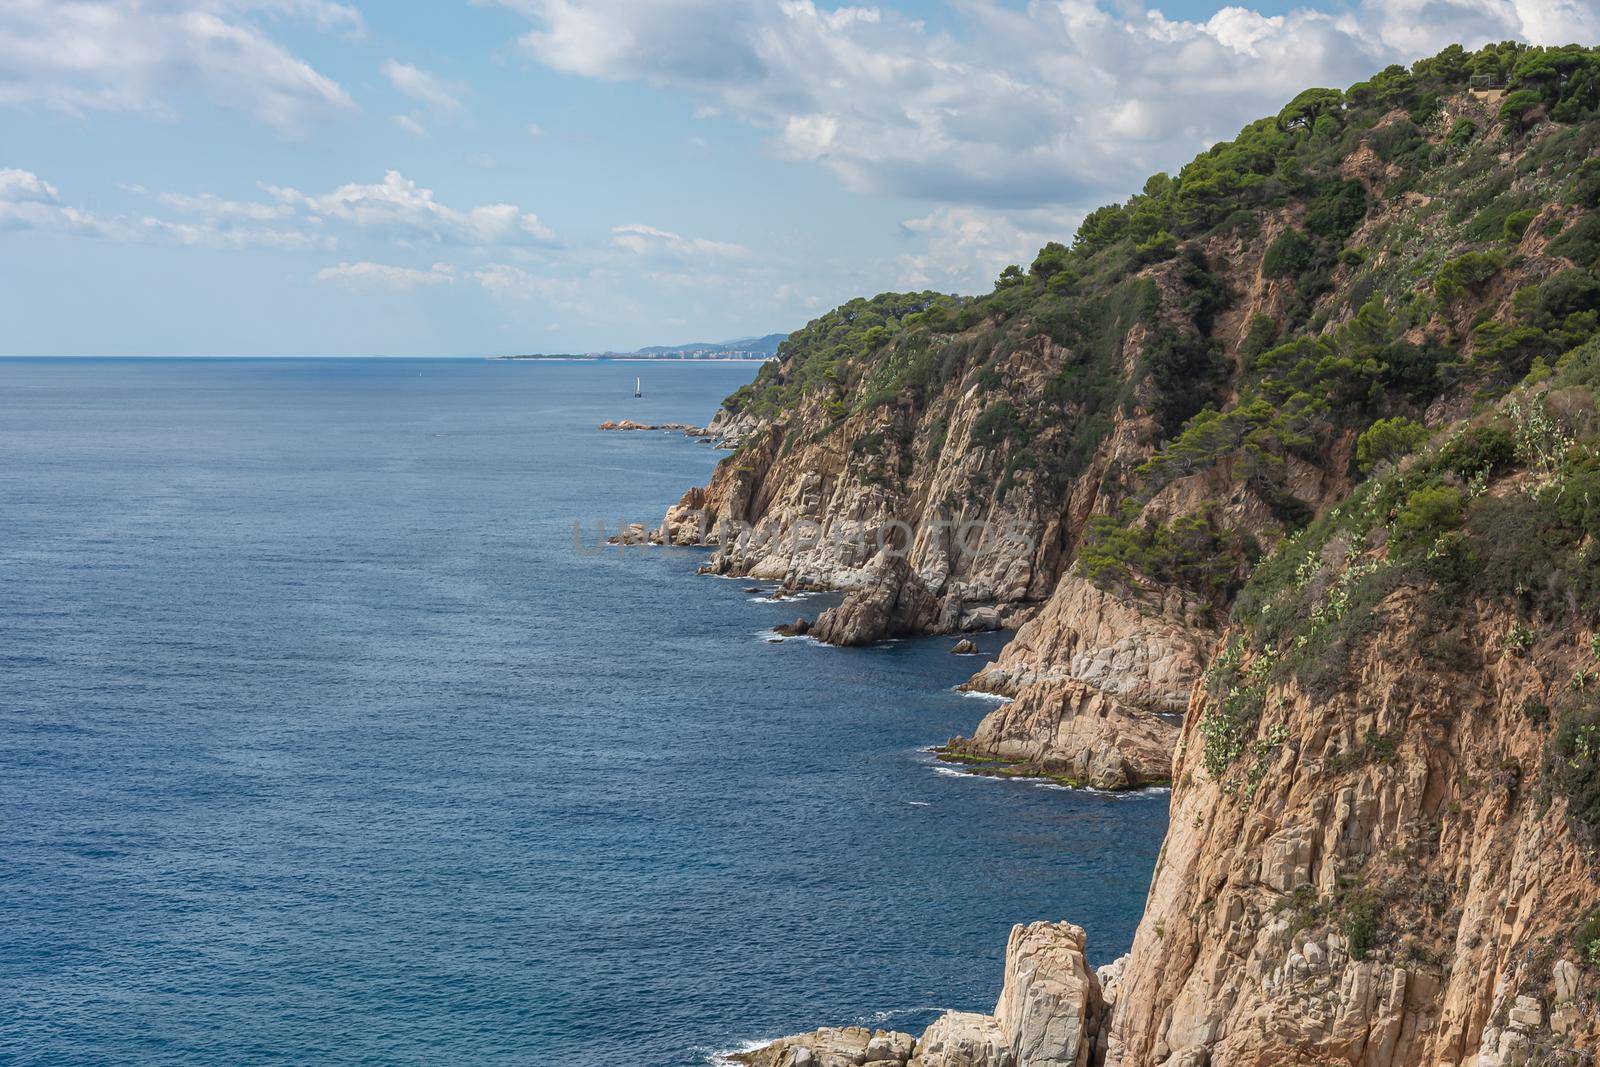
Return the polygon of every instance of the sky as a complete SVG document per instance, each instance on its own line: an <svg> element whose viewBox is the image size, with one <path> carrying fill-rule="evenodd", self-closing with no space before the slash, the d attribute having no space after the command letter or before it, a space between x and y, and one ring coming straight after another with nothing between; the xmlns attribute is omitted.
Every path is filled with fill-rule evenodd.
<svg viewBox="0 0 1600 1067"><path fill-rule="evenodd" d="M809 0L437 0L427 3L314 0L3 0L0 16L0 355L468 355L620 349L784 332L852 297L908 288L981 293L1008 262L1027 263L1045 240L1068 240L1087 209L1125 197L1312 85L1343 87L1393 62L1409 63L1454 42L1600 43L1597 0L1264 0L1250 8L1197 0L899 0L847 6Z"/></svg>

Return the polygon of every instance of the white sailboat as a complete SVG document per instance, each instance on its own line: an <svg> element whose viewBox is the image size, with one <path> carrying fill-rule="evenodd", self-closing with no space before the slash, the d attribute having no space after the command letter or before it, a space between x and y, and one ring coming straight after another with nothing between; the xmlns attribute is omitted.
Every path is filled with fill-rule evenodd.
<svg viewBox="0 0 1600 1067"><path fill-rule="evenodd" d="M642 378L636 378L635 398L642 398Z"/></svg>

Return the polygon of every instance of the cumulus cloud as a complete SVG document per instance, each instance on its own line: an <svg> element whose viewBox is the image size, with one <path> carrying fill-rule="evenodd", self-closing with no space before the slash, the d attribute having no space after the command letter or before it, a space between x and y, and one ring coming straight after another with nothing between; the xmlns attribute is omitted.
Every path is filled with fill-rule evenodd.
<svg viewBox="0 0 1600 1067"><path fill-rule="evenodd" d="M424 188L396 171L388 171L381 182L374 184L349 183L325 194L307 194L289 187L264 186L277 203L291 206L318 219L336 220L366 232L404 243L430 241L471 246L546 244L554 242L554 233L533 214L507 203L490 204L459 210L440 203L431 189Z"/></svg>
<svg viewBox="0 0 1600 1067"><path fill-rule="evenodd" d="M641 224L615 226L612 231L614 245L640 256L666 256L678 258L742 258L749 255L748 249L737 244L698 238L686 238L676 233Z"/></svg>
<svg viewBox="0 0 1600 1067"><path fill-rule="evenodd" d="M406 291L420 287L452 284L456 279L455 269L448 264L438 263L426 269L421 269L389 265L366 261L342 263L323 269L316 276L319 281L351 284Z"/></svg>
<svg viewBox="0 0 1600 1067"><path fill-rule="evenodd" d="M524 51L554 69L594 78L638 80L693 92L708 106L770 130L778 154L827 166L852 190L989 206L1081 205L1174 164L1280 105L1307 84L1346 85L1392 62L1412 60L1459 39L1469 44L1515 37L1546 44L1600 37L1600 14L1589 0L1367 0L1333 14L1306 8L1271 18L1241 7L1223 8L1205 22L1170 20L1157 11L1131 14L1087 0L1033 0L1022 7L999 0L965 0L963 33L938 32L891 9L819 6L811 0L501 0L526 15L534 26L519 42Z"/></svg>
<svg viewBox="0 0 1600 1067"><path fill-rule="evenodd" d="M269 38L257 21L263 14L306 20L322 28L361 29L360 15L351 7L322 0L59 0L9 0L0 6L0 105L51 107L70 114L95 110L140 111L168 117L176 113L174 97L184 90L198 91L220 105L241 110L284 132L295 133L312 122L355 109L345 89Z"/></svg>

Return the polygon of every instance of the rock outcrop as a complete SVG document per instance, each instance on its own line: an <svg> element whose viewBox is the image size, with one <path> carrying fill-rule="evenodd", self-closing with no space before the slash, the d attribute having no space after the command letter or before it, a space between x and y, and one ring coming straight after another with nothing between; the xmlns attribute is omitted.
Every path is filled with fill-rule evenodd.
<svg viewBox="0 0 1600 1067"><path fill-rule="evenodd" d="M854 1067L865 1064L908 1064L912 1067L1087 1067L1104 1015L1098 980L1084 959L1085 935L1081 928L1065 923L1040 922L1015 926L1008 941L1003 988L993 1015L948 1011L915 1039L903 1034L854 1028L828 1028L781 1039L753 1052L733 1056L734 1061L758 1067Z"/></svg>
<svg viewBox="0 0 1600 1067"><path fill-rule="evenodd" d="M956 743L962 753L1020 762L1103 789L1124 789L1171 780L1171 756L1189 694L1217 637L1201 609L1174 595L1167 604L1152 604L1116 595L1076 575L1067 574L1041 612L1022 627L996 660L973 677L967 688L1014 697L983 720L971 739Z"/></svg>
<svg viewBox="0 0 1600 1067"><path fill-rule="evenodd" d="M910 1035L893 1031L871 1030L861 1027L823 1028L807 1034L784 1038L749 1053L736 1054L730 1057L734 1062L759 1067L903 1067L911 1057L915 1039Z"/></svg>
<svg viewBox="0 0 1600 1067"><path fill-rule="evenodd" d="M1100 789L1121 790L1170 781L1173 746L1179 730L1177 717L1166 718L1125 705L1079 682L1032 685L1019 696L985 716L971 739L953 738L947 749L971 759L989 758L1025 766L1032 771Z"/></svg>
<svg viewBox="0 0 1600 1067"><path fill-rule="evenodd" d="M597 427L601 432L656 432L679 433L690 438L704 441L720 449L735 449L755 427L751 420L741 419L720 408L715 417L705 427L679 422L643 423L630 419L606 420Z"/></svg>

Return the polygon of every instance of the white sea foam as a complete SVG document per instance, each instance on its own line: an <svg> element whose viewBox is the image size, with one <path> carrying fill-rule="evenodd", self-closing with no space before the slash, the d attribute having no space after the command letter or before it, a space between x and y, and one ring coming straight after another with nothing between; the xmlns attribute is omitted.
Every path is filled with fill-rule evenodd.
<svg viewBox="0 0 1600 1067"><path fill-rule="evenodd" d="M708 1067L737 1067L731 1056L753 1052L770 1044L779 1038L767 1038L746 1041L737 1046L729 1048L709 1050L703 1048L692 1050L704 1054Z"/></svg>
<svg viewBox="0 0 1600 1067"><path fill-rule="evenodd" d="M966 771L943 765L932 766L933 773L967 779L995 781L996 782L1006 780L1000 776L994 775L984 775Z"/></svg>
<svg viewBox="0 0 1600 1067"><path fill-rule="evenodd" d="M814 646L825 648L835 648L833 646L807 635L784 635L779 633L774 629L759 631L755 636L757 640L768 643L786 643L793 642L808 643Z"/></svg>
<svg viewBox="0 0 1600 1067"><path fill-rule="evenodd" d="M979 699L1001 705L1009 703L1014 698L1007 696L986 692L971 690L964 690L952 687L953 691L964 697Z"/></svg>
<svg viewBox="0 0 1600 1067"><path fill-rule="evenodd" d="M941 1015L950 1010L936 1005L923 1006L877 1011L865 1016L859 1017L858 1021L861 1025L872 1026L888 1022L894 1019L928 1013Z"/></svg>

